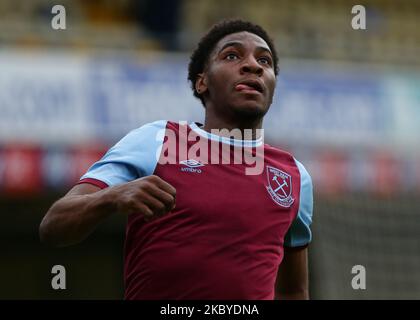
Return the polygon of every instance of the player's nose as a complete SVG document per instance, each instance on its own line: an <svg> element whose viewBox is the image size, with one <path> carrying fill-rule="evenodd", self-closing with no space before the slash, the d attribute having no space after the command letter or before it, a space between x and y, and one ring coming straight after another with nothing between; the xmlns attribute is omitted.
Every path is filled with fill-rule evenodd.
<svg viewBox="0 0 420 320"><path fill-rule="evenodd" d="M257 75L260 76L263 74L263 69L259 64L255 57L251 55L246 58L241 66L240 70L242 75L243 74L252 73Z"/></svg>

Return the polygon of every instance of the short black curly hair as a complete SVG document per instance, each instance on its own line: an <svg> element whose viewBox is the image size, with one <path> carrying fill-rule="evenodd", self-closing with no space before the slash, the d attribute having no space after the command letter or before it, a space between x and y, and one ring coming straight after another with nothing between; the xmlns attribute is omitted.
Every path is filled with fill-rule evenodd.
<svg viewBox="0 0 420 320"><path fill-rule="evenodd" d="M195 89L195 84L199 74L203 72L209 57L214 48L218 42L220 40L227 35L234 33L246 31L254 34L262 38L268 44L273 56L273 63L275 75L278 75L278 56L273 41L262 27L253 23L239 19L232 20L223 20L212 26L210 30L201 38L196 48L191 55L188 70L188 79L191 83L191 87L193 91L194 96L200 99L203 105L205 105L203 98Z"/></svg>

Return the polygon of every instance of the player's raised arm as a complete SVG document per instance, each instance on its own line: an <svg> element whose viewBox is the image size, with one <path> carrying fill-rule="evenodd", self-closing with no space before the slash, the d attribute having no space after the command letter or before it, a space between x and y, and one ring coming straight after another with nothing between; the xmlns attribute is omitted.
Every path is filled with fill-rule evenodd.
<svg viewBox="0 0 420 320"><path fill-rule="evenodd" d="M120 185L108 188L102 190L98 187L91 184L85 183L77 185L68 192L69 193L53 204L41 222L39 230L41 241L56 246L66 246L78 243L86 238L95 228L99 223L112 214L143 214L146 220L154 219L170 211L174 207L176 191L172 186L157 176L152 175L147 177L142 178Z"/></svg>

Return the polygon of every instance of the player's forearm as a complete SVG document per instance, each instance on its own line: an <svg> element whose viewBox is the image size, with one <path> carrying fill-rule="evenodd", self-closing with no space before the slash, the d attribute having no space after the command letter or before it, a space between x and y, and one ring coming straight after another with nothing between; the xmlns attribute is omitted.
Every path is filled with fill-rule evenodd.
<svg viewBox="0 0 420 320"><path fill-rule="evenodd" d="M94 230L96 226L116 210L111 197L104 190L90 194L67 196L57 201L49 210L42 221L39 229L41 241L56 246L68 246L82 241Z"/></svg>

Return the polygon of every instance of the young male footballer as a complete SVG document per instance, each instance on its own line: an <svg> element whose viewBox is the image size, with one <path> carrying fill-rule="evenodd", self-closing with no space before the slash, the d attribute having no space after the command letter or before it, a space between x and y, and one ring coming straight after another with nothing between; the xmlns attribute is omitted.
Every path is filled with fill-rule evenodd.
<svg viewBox="0 0 420 320"><path fill-rule="evenodd" d="M272 102L278 71L278 58L273 42L260 26L240 20L227 20L214 25L200 41L190 60L188 78L191 82L194 95L202 101L205 113L205 124L175 122L164 120L149 123L128 133L82 176L79 182L67 194L52 205L40 225L40 240L56 246L68 246L84 240L100 222L113 214L128 215L124 252L125 299L186 299L190 300L227 299L308 299L308 269L307 246L310 241L313 204L311 179L304 166L288 153L264 143L262 132L263 119Z"/></svg>

